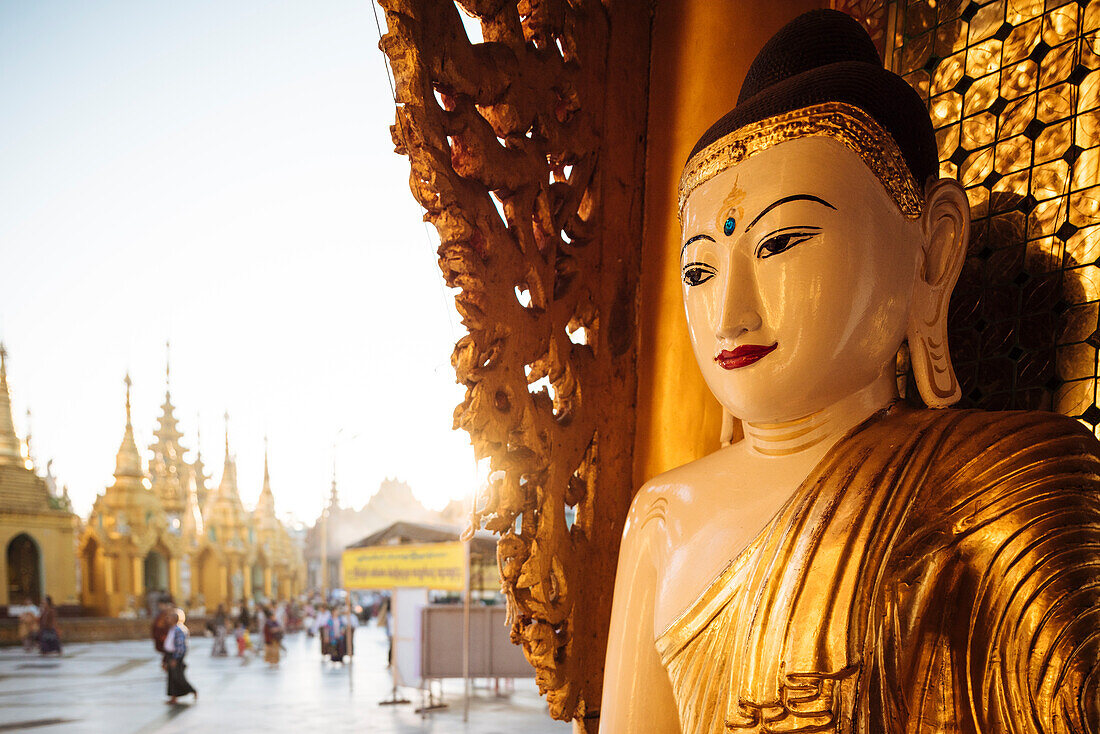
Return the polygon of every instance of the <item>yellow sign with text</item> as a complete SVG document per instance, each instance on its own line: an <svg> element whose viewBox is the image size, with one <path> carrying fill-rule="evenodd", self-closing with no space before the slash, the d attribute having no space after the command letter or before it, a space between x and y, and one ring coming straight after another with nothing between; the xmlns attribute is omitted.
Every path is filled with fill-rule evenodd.
<svg viewBox="0 0 1100 734"><path fill-rule="evenodd" d="M459 541L442 543L377 546L348 549L343 552L343 581L345 590L379 590L400 587L413 587L452 591L462 591L465 584L465 545Z"/></svg>

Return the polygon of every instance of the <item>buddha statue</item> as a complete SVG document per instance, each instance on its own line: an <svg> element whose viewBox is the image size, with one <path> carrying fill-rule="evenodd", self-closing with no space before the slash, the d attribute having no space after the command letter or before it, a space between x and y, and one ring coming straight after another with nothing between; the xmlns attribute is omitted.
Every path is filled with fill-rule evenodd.
<svg viewBox="0 0 1100 734"><path fill-rule="evenodd" d="M951 410L960 393L945 339L948 302L966 251L970 213L967 196L955 180L939 179L935 140L924 103L902 79L885 69L863 27L842 13L822 9L795 19L766 44L749 70L736 106L703 135L685 166L679 189L682 238L676 247L682 270L684 304L693 350L710 391L743 426L743 439L647 482L633 502L622 538L601 707L601 732L860 732L1100 732L1100 444L1078 421L1051 413ZM922 409L898 400L896 359L907 341Z"/></svg>

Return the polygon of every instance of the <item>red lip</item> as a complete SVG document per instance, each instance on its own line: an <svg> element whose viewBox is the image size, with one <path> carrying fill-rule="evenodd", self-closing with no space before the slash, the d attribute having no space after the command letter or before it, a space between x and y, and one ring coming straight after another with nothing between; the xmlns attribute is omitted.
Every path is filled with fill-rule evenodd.
<svg viewBox="0 0 1100 734"><path fill-rule="evenodd" d="M769 346L755 345L742 345L733 350L721 350L714 359L723 369L730 370L741 368L752 364L769 354L777 348L777 342Z"/></svg>

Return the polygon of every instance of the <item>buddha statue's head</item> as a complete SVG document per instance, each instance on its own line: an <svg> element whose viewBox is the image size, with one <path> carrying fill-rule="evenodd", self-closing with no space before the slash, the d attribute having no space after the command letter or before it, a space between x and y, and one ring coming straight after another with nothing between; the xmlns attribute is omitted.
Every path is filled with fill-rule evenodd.
<svg viewBox="0 0 1100 734"><path fill-rule="evenodd" d="M750 68L736 107L704 133L688 160L680 182L681 264L684 300L694 352L710 389L732 415L752 421L782 421L811 414L894 374L898 349L908 339L916 384L929 407L943 407L956 402L960 393L946 346L947 305L966 251L970 211L965 193L954 179L939 179L935 137L923 101L903 79L884 69L870 38L856 21L837 11L813 11L791 22L766 44Z"/></svg>

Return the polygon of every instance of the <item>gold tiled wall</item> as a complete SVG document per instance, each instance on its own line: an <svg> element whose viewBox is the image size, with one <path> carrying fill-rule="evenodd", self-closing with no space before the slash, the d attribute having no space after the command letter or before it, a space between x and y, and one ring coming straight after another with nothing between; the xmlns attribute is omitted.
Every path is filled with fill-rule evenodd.
<svg viewBox="0 0 1100 734"><path fill-rule="evenodd" d="M964 393L961 405L991 409L1044 408L1078 417L1095 428L1100 421L1096 398L1098 331L1097 302L1100 297L1100 185L1100 1L1028 0L904 0L880 9L891 41L887 59L927 101L936 132L943 176L957 177L966 188L974 215L968 259L951 304L950 345Z"/></svg>

